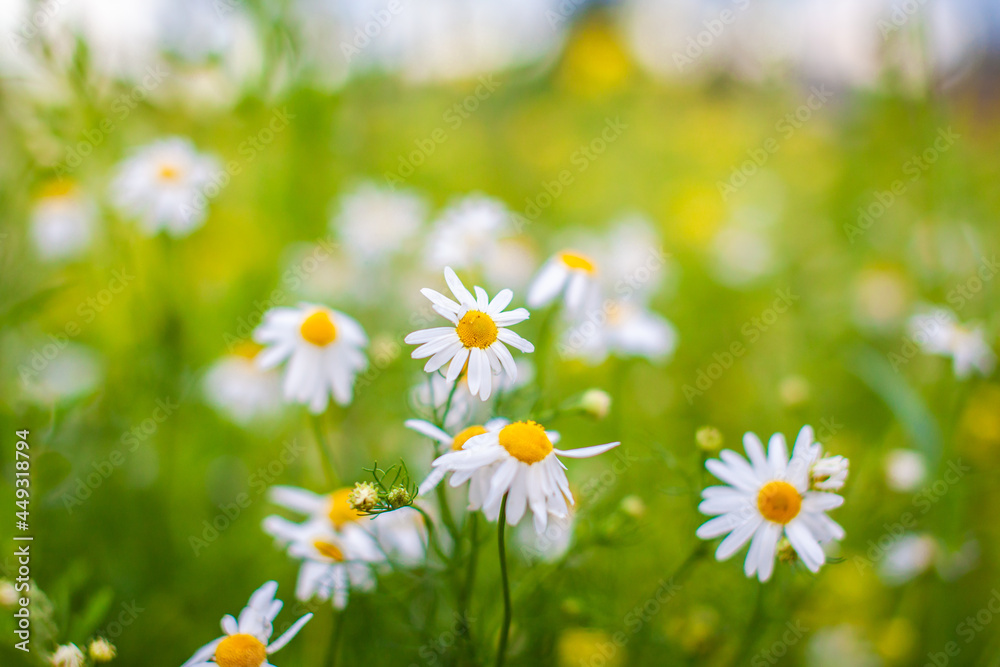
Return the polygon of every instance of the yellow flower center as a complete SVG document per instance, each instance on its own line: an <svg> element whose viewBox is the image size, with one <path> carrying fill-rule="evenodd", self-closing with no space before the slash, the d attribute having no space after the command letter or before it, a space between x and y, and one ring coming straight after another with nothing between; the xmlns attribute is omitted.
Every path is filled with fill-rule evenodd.
<svg viewBox="0 0 1000 667"><path fill-rule="evenodd" d="M247 634L237 634L226 637L215 649L215 662L221 667L259 667L266 662L266 647L256 638Z"/></svg>
<svg viewBox="0 0 1000 667"><path fill-rule="evenodd" d="M262 346L252 341L246 340L248 341L243 341L234 346L233 350L233 354L247 359L254 359L261 350Z"/></svg>
<svg viewBox="0 0 1000 667"><path fill-rule="evenodd" d="M759 492L757 502L760 513L768 520L776 523L787 524L799 514L802 502L802 498L798 491L788 482L775 480L764 485Z"/></svg>
<svg viewBox="0 0 1000 667"><path fill-rule="evenodd" d="M461 319L456 328L459 339L466 348L487 348L497 340L498 329L492 318L484 312L470 309Z"/></svg>
<svg viewBox="0 0 1000 667"><path fill-rule="evenodd" d="M349 499L352 489L345 487L334 492L329 496L330 502L328 513L329 518L335 527L339 529L346 524L360 519L364 516L359 512L351 508L349 504Z"/></svg>
<svg viewBox="0 0 1000 667"><path fill-rule="evenodd" d="M542 426L533 421L513 422L499 432L499 442L510 455L521 461L530 465L542 460L554 449Z"/></svg>
<svg viewBox="0 0 1000 667"><path fill-rule="evenodd" d="M569 268L583 271L587 273L596 273L596 267L592 260L586 256L573 251L565 251L560 254L561 261Z"/></svg>
<svg viewBox="0 0 1000 667"><path fill-rule="evenodd" d="M471 438L486 433L486 430L483 426L475 425L467 428L462 431L455 436L451 448L454 451L461 450L465 443Z"/></svg>
<svg viewBox="0 0 1000 667"><path fill-rule="evenodd" d="M170 182L175 182L179 180L181 175L181 170L173 164L162 164L158 170L158 176L160 180Z"/></svg>
<svg viewBox="0 0 1000 667"><path fill-rule="evenodd" d="M310 343L319 346L325 346L333 342L336 338L337 333L336 328L327 312L322 310L317 310L307 317L301 325L300 332L303 338Z"/></svg>
<svg viewBox="0 0 1000 667"><path fill-rule="evenodd" d="M58 179L47 182L40 190L39 193L40 198L59 198L67 196L74 192L75 186L73 181L66 179Z"/></svg>
<svg viewBox="0 0 1000 667"><path fill-rule="evenodd" d="M337 562L342 562L344 559L344 555L341 549L340 549L334 544L320 540L313 541L314 548L323 556Z"/></svg>

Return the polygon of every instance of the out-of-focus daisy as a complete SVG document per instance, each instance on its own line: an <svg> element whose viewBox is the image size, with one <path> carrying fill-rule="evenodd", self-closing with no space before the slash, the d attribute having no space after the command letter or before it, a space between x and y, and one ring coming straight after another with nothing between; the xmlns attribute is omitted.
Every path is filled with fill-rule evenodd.
<svg viewBox="0 0 1000 667"><path fill-rule="evenodd" d="M925 572L933 566L938 552L938 544L930 534L906 534L895 540L885 553L878 567L878 574L882 580L891 585L900 585L905 583Z"/></svg>
<svg viewBox="0 0 1000 667"><path fill-rule="evenodd" d="M25 396L40 404L48 404L80 397L94 390L103 378L103 362L96 352L90 348L78 343L68 343L46 366L36 373L28 373L22 374L23 387ZM24 366L30 369L30 363Z"/></svg>
<svg viewBox="0 0 1000 667"><path fill-rule="evenodd" d="M69 643L70 644L60 645L52 655L49 662L54 667L83 667L86 661L84 654L75 644Z"/></svg>
<svg viewBox="0 0 1000 667"><path fill-rule="evenodd" d="M418 330L406 336L405 343L420 345L412 354L414 359L429 358L424 367L425 372L433 373L449 362L446 378L453 382L468 364L468 387L470 392L486 401L492 392L492 374L504 372L514 381L518 375L516 365L506 345L510 345L524 352L533 352L533 344L506 328L529 318L529 312L524 308L503 312L514 296L510 289L501 290L491 301L482 287L475 286L476 297L468 291L451 268L446 266L444 273L446 281L457 302L427 287L420 291L431 301L436 312L452 322L453 326Z"/></svg>
<svg viewBox="0 0 1000 667"><path fill-rule="evenodd" d="M254 343L247 341L235 346L233 353L221 358L210 367L203 380L203 391L210 404L238 424L246 424L259 417L267 417L277 413L282 405L280 376L273 370L262 370L253 360L262 348Z"/></svg>
<svg viewBox="0 0 1000 667"><path fill-rule="evenodd" d="M558 433L548 432L534 421L520 421L509 424L501 429L474 436L465 442L461 450L446 453L434 461L433 466L454 473L449 482L452 487L458 486L485 470L489 479L483 481L484 496L481 506L486 517L491 521L498 518L503 498L507 496L507 523L512 526L518 524L528 508L532 511L536 533L544 533L550 513L558 517L566 517L574 500L564 471L565 467L558 457L579 458L593 457L618 446L618 442L570 450L555 449L553 444L558 441ZM470 509L478 509L476 500L470 494Z"/></svg>
<svg viewBox="0 0 1000 667"><path fill-rule="evenodd" d="M562 294L567 311L575 314L586 305L598 305L600 286L598 280L598 266L592 258L575 250L568 249L559 252L546 261L530 285L527 296L527 304L533 308L543 307L553 302Z"/></svg>
<svg viewBox="0 0 1000 667"><path fill-rule="evenodd" d="M451 435L428 421L416 419L406 420L405 426L432 439L450 451L460 451L470 438L492 431L498 430L508 423L506 419L498 418L484 424L468 426L455 434ZM419 486L418 495L423 495L434 489L446 476L447 470L436 466ZM470 497L482 498L484 490L481 486L486 479L483 475L477 474L472 477L470 488Z"/></svg>
<svg viewBox="0 0 1000 667"><path fill-rule="evenodd" d="M601 363L610 355L626 357L631 356L642 357L655 362L663 361L671 356L676 347L678 336L676 329L666 318L631 300L616 302L605 302L605 308L593 317L579 321L565 333L559 349L562 356L583 358L593 363Z"/></svg>
<svg viewBox="0 0 1000 667"><path fill-rule="evenodd" d="M426 215L426 204L422 197L409 191L384 189L367 182L353 192L343 197L338 211L330 223L331 230L338 234L351 251L368 260L382 258L404 247L420 229Z"/></svg>
<svg viewBox="0 0 1000 667"><path fill-rule="evenodd" d="M273 630L272 624L283 605L282 601L274 599L278 586L277 582L269 581L253 593L247 605L236 618L230 615L223 616L221 625L224 635L200 648L182 667L264 667L269 665L268 656L283 648L313 616L311 612L301 617L285 632L274 641L270 641Z"/></svg>
<svg viewBox="0 0 1000 667"><path fill-rule="evenodd" d="M987 377L993 371L996 361L996 355L986 341L983 328L979 326L972 328L959 324L954 314L945 309L936 309L931 312L917 315L911 318L909 325L911 337L917 342L926 353L953 358L955 376L959 378L966 378L975 371Z"/></svg>
<svg viewBox="0 0 1000 667"><path fill-rule="evenodd" d="M899 492L907 492L915 490L925 480L927 469L925 459L921 454L913 450L895 449L888 452L885 461L885 471L887 484L893 490Z"/></svg>
<svg viewBox="0 0 1000 667"><path fill-rule="evenodd" d="M720 458L706 461L706 468L727 485L707 487L702 493L703 501L698 507L702 513L715 516L697 529L698 538L708 540L728 534L716 550L716 558L721 561L730 558L753 537L745 562L744 571L748 577L756 573L762 583L771 577L777 545L784 534L791 548L811 571L817 572L826 559L820 543L844 537L843 529L825 514L843 503L843 497L832 493L810 490L810 472L815 454L812 428L806 426L799 432L790 461L784 436L778 432L770 439L767 456L759 439L753 432L744 435L744 447L751 463L732 450L722 450Z"/></svg>
<svg viewBox="0 0 1000 667"><path fill-rule="evenodd" d="M254 340L269 346L257 356L257 362L262 369L270 369L288 360L284 381L284 393L287 400L308 405L310 412L319 413L325 409L331 394L338 404L347 406L351 401L356 375L367 367L367 359L364 352L368 339L362 327L352 318L342 313L320 305L304 303L296 307L276 307L265 313L263 323L254 331Z"/></svg>
<svg viewBox="0 0 1000 667"><path fill-rule="evenodd" d="M507 234L511 215L506 206L499 200L479 194L472 194L452 203L435 223L428 240L426 257L428 266L437 267L444 265L466 268L476 266L486 257L491 256L499 239Z"/></svg>
<svg viewBox="0 0 1000 667"><path fill-rule="evenodd" d="M59 260L77 257L88 249L93 239L96 208L93 202L87 198L73 182L68 180L58 180L49 183L42 189L31 213L30 234L34 246L39 256L47 260Z"/></svg>
<svg viewBox="0 0 1000 667"><path fill-rule="evenodd" d="M120 164L111 188L112 199L123 215L137 219L144 231L151 235L163 230L173 236L184 236L201 226L206 218L208 198L218 192L212 181L222 169L216 158L199 153L193 143L186 138L174 137L160 140L139 149Z"/></svg>

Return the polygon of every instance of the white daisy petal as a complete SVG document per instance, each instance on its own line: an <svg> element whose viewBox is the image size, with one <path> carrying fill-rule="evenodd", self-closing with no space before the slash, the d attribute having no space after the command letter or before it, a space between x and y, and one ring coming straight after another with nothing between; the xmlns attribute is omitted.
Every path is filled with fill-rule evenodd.
<svg viewBox="0 0 1000 667"><path fill-rule="evenodd" d="M722 561L726 560L734 554L748 542L763 521L763 517L755 516L747 520L742 524L733 530L718 546L715 556L717 560Z"/></svg>
<svg viewBox="0 0 1000 667"><path fill-rule="evenodd" d="M588 458L599 455L620 445L620 441L601 445L592 446L567 450L563 450L553 449L558 455L570 458Z"/></svg>

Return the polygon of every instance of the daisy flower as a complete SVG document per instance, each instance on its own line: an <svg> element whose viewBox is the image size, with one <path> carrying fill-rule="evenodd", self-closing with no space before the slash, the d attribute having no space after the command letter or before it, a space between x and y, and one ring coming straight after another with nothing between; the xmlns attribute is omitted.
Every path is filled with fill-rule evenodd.
<svg viewBox="0 0 1000 667"><path fill-rule="evenodd" d="M263 370L253 361L262 348L257 344L247 341L235 346L233 353L225 356L214 363L205 374L203 381L203 391L206 399L212 406L238 424L245 425L257 418L271 416L278 412L282 404L280 376L273 370Z"/></svg>
<svg viewBox="0 0 1000 667"><path fill-rule="evenodd" d="M817 572L826 559L820 543L843 538L844 530L825 513L843 504L843 497L832 493L810 490L810 469L815 457L812 428L805 425L798 435L790 461L784 436L778 432L770 438L767 456L759 438L753 433L746 433L742 442L751 463L732 450L722 450L720 458L706 461L706 469L727 485L707 487L703 492L699 512L715 516L697 529L697 537L708 540L727 534L716 551L717 561L727 560L753 538L743 567L748 578L756 573L762 583L771 577L778 543L784 534L797 555L812 572Z"/></svg>
<svg viewBox="0 0 1000 667"><path fill-rule="evenodd" d="M335 231L349 248L363 259L372 260L382 258L399 250L416 235L424 221L426 213L426 202L418 195L404 191L395 191L366 182L353 192L343 197L338 211L330 223L331 230Z"/></svg>
<svg viewBox="0 0 1000 667"><path fill-rule="evenodd" d="M562 295L566 309L571 313L576 313L586 305L594 303L598 298L600 289L597 264L590 257L575 250L568 249L559 252L547 260L529 286L527 297L527 302L530 307L535 308L547 306Z"/></svg>
<svg viewBox="0 0 1000 667"><path fill-rule="evenodd" d="M453 436L442 429L425 420L411 419L405 422L405 426L434 440L445 447L450 451L460 451L467 441L475 436L500 429L508 423L505 419L499 418L490 421L483 425L474 425L464 428ZM443 480L447 473L445 469L439 467L432 469L429 475L421 484L418 491L418 495L423 495L434 489ZM473 475L470 487L470 497L482 498L483 492L482 485L487 478L482 474Z"/></svg>
<svg viewBox="0 0 1000 667"><path fill-rule="evenodd" d="M199 153L191 141L185 138L175 137L157 141L140 149L121 163L111 187L112 201L124 215L137 219L145 232L152 236L162 230L173 236L186 236L204 223L208 198L215 175L222 171L217 159Z"/></svg>
<svg viewBox="0 0 1000 667"><path fill-rule="evenodd" d="M431 301L436 312L452 322L452 326L418 330L406 336L405 343L421 345L411 353L414 360L430 357L424 367L425 372L433 373L450 361L445 379L455 381L468 363L468 391L486 401L492 392L492 374L505 372L513 382L517 376L517 368L506 344L527 353L534 352L533 344L506 328L530 318L529 312L524 308L503 312L514 296L510 289L501 290L491 301L482 287L475 286L476 297L469 292L450 267L444 269L445 279L457 302L427 287L420 292Z"/></svg>
<svg viewBox="0 0 1000 667"><path fill-rule="evenodd" d="M230 615L224 616L221 623L224 635L199 649L182 667L270 667L268 656L284 647L312 617L312 612L302 616L284 633L274 641L270 641L273 630L271 625L284 604L275 598L278 586L277 582L269 581L252 594L247 605L240 613L238 619Z"/></svg>
<svg viewBox="0 0 1000 667"><path fill-rule="evenodd" d="M502 201L480 194L472 194L452 203L435 223L428 240L427 264L430 268L445 265L467 268L477 265L484 257L493 257L498 239L508 231L511 213Z"/></svg>
<svg viewBox="0 0 1000 667"><path fill-rule="evenodd" d="M609 355L642 357L655 362L663 361L671 356L676 348L678 336L676 329L667 319L639 304L628 300L617 302L606 302L603 321L584 320L568 330L559 349L564 357L580 357L595 365L603 362Z"/></svg>
<svg viewBox="0 0 1000 667"><path fill-rule="evenodd" d="M991 374L996 362L996 356L986 341L983 328L979 326L972 328L959 324L955 315L949 310L941 308L930 312L912 317L909 324L911 336L926 353L953 358L955 376L960 379L964 379L976 371L985 377Z"/></svg>
<svg viewBox="0 0 1000 667"><path fill-rule="evenodd" d="M619 442L570 450L554 449L553 444L558 441L558 434L547 431L534 421L519 421L507 425L500 429L474 436L467 441L461 450L446 453L433 462L434 467L453 472L449 484L455 487L479 474L486 474L481 486L485 492L481 502L470 493L470 509L481 507L488 520L492 521L498 518L503 497L507 496L507 523L512 526L516 525L528 509L532 511L536 533L545 532L549 513L561 518L566 517L574 500L564 471L565 467L558 457L585 458L598 455L618 446Z"/></svg>
<svg viewBox="0 0 1000 667"><path fill-rule="evenodd" d="M254 331L254 340L269 346L256 357L258 365L266 370L288 361L283 388L287 400L308 405L310 411L317 414L325 410L330 394L340 406L351 403L354 382L357 374L368 366L364 351L368 341L365 331L355 320L340 312L315 304L303 303L296 307L276 307L265 313L263 323Z"/></svg>
<svg viewBox="0 0 1000 667"><path fill-rule="evenodd" d="M84 196L73 182L66 180L59 180L47 184L40 193L31 214L30 227L30 236L39 256L46 260L62 260L79 256L88 249L92 242L96 212L95 204Z"/></svg>

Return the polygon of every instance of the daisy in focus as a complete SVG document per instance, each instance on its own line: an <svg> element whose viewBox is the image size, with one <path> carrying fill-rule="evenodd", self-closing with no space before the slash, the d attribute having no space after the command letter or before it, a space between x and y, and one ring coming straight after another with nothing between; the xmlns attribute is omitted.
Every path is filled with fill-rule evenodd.
<svg viewBox="0 0 1000 667"><path fill-rule="evenodd" d="M490 421L483 425L472 425L461 430L453 436L428 421L416 419L406 420L405 426L417 432L430 438L451 451L460 451L470 438L489 432L499 430L508 423L506 419L499 418ZM447 470L439 467L433 469L424 481L419 486L418 495L423 495L437 487L447 474ZM483 470L472 477L469 492L470 498L478 498L480 504L483 494L483 489L482 485L487 478Z"/></svg>
<svg viewBox="0 0 1000 667"><path fill-rule="evenodd" d="M991 375L996 363L996 355L986 341L984 329L980 326L971 328L958 323L955 315L947 309L939 308L931 312L917 315L911 318L909 324L911 338L928 354L953 358L955 376L961 380L969 376L975 371L984 376Z"/></svg>
<svg viewBox="0 0 1000 667"><path fill-rule="evenodd" d="M233 351L215 362L207 371L203 380L203 392L207 401L220 412L238 424L244 425L260 417L268 417L278 413L282 405L280 376L273 370L263 370L253 361L263 347L249 341L234 345Z"/></svg>
<svg viewBox="0 0 1000 667"><path fill-rule="evenodd" d="M277 582L269 581L253 593L247 605L236 618L230 615L223 616L221 625L224 635L200 648L182 667L264 667L269 665L268 656L283 648L313 616L311 612L298 619L290 628L274 641L270 641L273 630L272 624L283 605L282 601L274 599L278 586Z"/></svg>
<svg viewBox="0 0 1000 667"><path fill-rule="evenodd" d="M268 347L255 358L259 367L266 370L288 361L283 386L285 398L290 401L307 405L311 413L318 414L325 410L330 396L342 407L351 403L356 375L367 368L367 359L364 352L368 339L360 324L345 314L320 305L304 303L296 307L277 307L266 312L260 326L254 332L254 340Z"/></svg>
<svg viewBox="0 0 1000 667"><path fill-rule="evenodd" d="M137 220L144 231L151 236L163 231L174 237L186 236L203 224L207 214L207 200L211 191L219 188L213 184L213 179L222 169L216 158L199 153L191 141L185 138L174 137L160 140L139 149L119 165L117 174L111 186L112 201L123 215Z"/></svg>
<svg viewBox="0 0 1000 667"><path fill-rule="evenodd" d="M474 436L467 440L461 450L446 453L433 462L433 466L453 473L449 482L454 488L478 475L483 475L482 486L484 496L481 502L470 493L470 510L482 508L487 520L494 521L499 516L503 499L507 498L506 518L508 525L516 526L529 508L532 512L536 533L544 533L551 513L558 518L566 518L574 501L565 472L565 467L558 457L585 458L596 456L618 446L619 442L569 450L555 449L553 445L560 439L557 433L548 431L534 421L518 421L499 429Z"/></svg>
<svg viewBox="0 0 1000 667"><path fill-rule="evenodd" d="M825 513L843 504L843 496L823 491L815 491L815 465L818 461L812 428L805 425L798 434L790 461L784 436L778 432L771 437L766 455L760 439L753 433L744 434L744 447L750 462L732 450L722 450L720 458L706 461L706 469L727 485L706 487L698 511L714 517L698 528L696 536L707 541L726 534L716 551L718 561L727 560L749 541L752 541L743 567L747 577L757 574L761 583L769 580L773 572L774 561L780 540L787 538L789 547L811 572L817 572L826 559L821 543L844 538L842 527ZM843 467L846 475L846 458Z"/></svg>
<svg viewBox="0 0 1000 667"><path fill-rule="evenodd" d="M600 290L597 265L591 257L574 250L567 249L559 252L546 261L530 284L527 296L527 302L530 307L537 308L547 306L561 296L568 313L577 313L588 304L594 304L599 300Z"/></svg>
<svg viewBox="0 0 1000 667"><path fill-rule="evenodd" d="M424 367L425 372L432 373L449 363L445 378L450 382L455 381L467 366L468 389L472 395L477 395L484 401L488 400L492 391L492 375L504 372L513 382L517 377L517 368L506 344L527 353L534 352L534 346L519 335L506 328L530 318L525 307L503 312L513 298L512 290L503 289L491 300L481 287L475 286L476 297L469 292L450 267L446 267L444 273L446 281L457 302L427 287L420 292L431 301L436 312L452 322L452 326L418 330L406 336L405 343L419 345L410 355L415 359L429 358Z"/></svg>
<svg viewBox="0 0 1000 667"><path fill-rule="evenodd" d="M44 186L32 211L30 225L30 235L34 246L38 254L42 259L51 261L69 259L77 257L86 251L92 243L96 213L96 208L93 202L86 198L75 184L66 180L58 180L49 183Z"/></svg>

